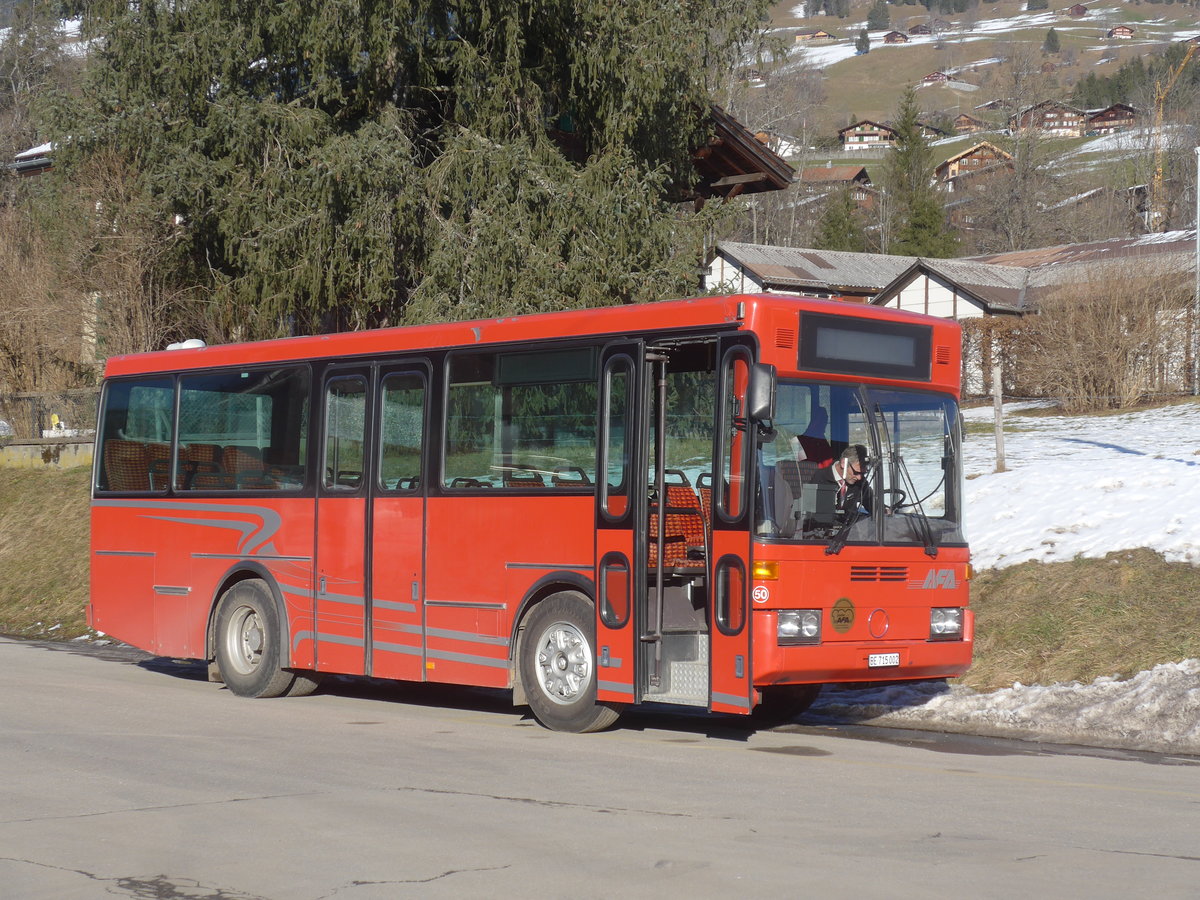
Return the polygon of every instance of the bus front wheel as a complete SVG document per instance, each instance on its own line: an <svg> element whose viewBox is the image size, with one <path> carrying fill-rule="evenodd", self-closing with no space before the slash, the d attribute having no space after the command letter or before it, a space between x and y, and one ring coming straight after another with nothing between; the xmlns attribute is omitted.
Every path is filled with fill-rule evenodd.
<svg viewBox="0 0 1200 900"><path fill-rule="evenodd" d="M297 675L280 667L280 630L277 609L267 584L259 579L247 579L236 584L223 595L218 609L216 621L216 658L222 681L235 695L246 697L276 697L286 694L292 687Z"/></svg>
<svg viewBox="0 0 1200 900"><path fill-rule="evenodd" d="M520 654L521 675L527 701L538 721L551 730L580 733L602 730L615 722L619 714L618 707L596 702L597 689L593 608L587 600L578 594L562 592L550 596L533 608L524 628Z"/></svg>

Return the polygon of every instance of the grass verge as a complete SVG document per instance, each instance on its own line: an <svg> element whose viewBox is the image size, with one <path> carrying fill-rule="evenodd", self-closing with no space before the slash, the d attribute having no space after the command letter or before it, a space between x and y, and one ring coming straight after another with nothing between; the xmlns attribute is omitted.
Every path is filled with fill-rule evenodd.
<svg viewBox="0 0 1200 900"><path fill-rule="evenodd" d="M49 636L68 639L87 633L85 610L89 586L89 509L88 490L90 468L30 470L0 468L0 632L22 636Z"/></svg>

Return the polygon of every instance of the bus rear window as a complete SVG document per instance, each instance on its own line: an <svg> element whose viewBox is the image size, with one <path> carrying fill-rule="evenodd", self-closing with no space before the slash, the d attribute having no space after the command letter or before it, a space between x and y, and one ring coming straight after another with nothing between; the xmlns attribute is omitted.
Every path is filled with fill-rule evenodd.
<svg viewBox="0 0 1200 900"><path fill-rule="evenodd" d="M174 399L174 388L171 378L158 378L110 382L105 393L97 446L96 488L100 491L125 492L162 491L166 489L170 460L171 434Z"/></svg>

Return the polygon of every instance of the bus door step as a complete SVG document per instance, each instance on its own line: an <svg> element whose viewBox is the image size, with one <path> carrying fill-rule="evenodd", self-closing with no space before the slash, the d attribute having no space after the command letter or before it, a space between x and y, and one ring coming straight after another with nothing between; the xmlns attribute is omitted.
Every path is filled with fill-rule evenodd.
<svg viewBox="0 0 1200 900"><path fill-rule="evenodd" d="M709 636L705 633L681 635L665 635L663 677L660 686L648 688L643 694L644 700L692 706L707 707L709 696L708 652Z"/></svg>

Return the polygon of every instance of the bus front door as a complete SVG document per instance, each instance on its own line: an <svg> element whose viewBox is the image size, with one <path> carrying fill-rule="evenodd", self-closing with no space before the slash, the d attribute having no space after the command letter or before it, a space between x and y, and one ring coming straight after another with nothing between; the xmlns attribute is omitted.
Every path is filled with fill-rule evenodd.
<svg viewBox="0 0 1200 900"><path fill-rule="evenodd" d="M596 541L595 555L597 700L630 704L641 700L638 675L638 629L646 595L645 521L647 517L646 454L645 348L641 342L624 342L607 346L602 352L599 391L599 433L597 442Z"/></svg>
<svg viewBox="0 0 1200 900"><path fill-rule="evenodd" d="M753 467L756 427L746 416L746 401L753 358L753 339L743 334L723 337L718 346L718 375L713 447L713 489L709 559L710 688L709 709L715 712L749 713L753 703L751 630L749 596L754 496Z"/></svg>

